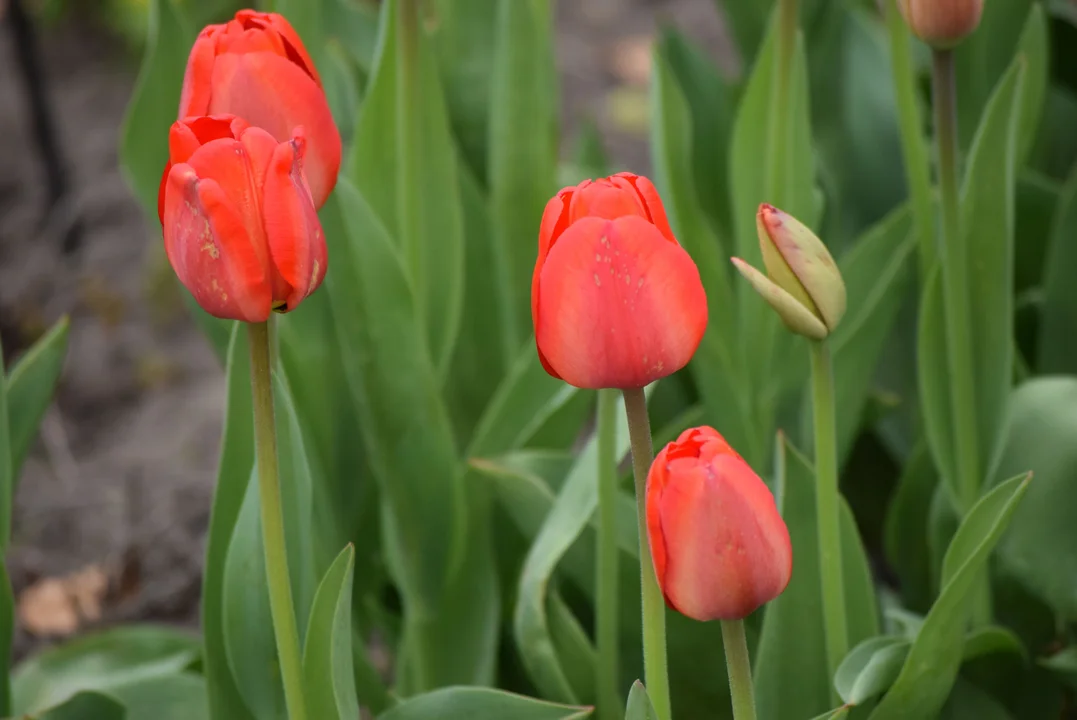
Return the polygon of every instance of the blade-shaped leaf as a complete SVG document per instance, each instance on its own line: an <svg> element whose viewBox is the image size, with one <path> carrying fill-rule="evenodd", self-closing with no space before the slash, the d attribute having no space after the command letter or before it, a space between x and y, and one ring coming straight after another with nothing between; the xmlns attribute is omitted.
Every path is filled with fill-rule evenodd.
<svg viewBox="0 0 1077 720"><path fill-rule="evenodd" d="M182 672L138 679L108 688L108 695L118 700L126 710L125 720L209 720L206 684L203 676L191 672ZM99 716L93 715L85 720L99 720Z"/></svg>
<svg viewBox="0 0 1077 720"><path fill-rule="evenodd" d="M834 685L843 701L850 705L857 705L886 691L898 677L911 644L907 639L897 637L883 636L866 640L851 650L841 663L834 677Z"/></svg>
<svg viewBox="0 0 1077 720"><path fill-rule="evenodd" d="M767 606L756 654L755 675L758 712L761 720L800 720L806 715L818 714L831 707L831 681L827 668L818 554L814 469L780 434L776 451L776 498L790 534L795 560L791 581L785 591ZM842 550L849 642L854 645L878 633L878 610L868 562L851 511L842 500L840 515Z"/></svg>
<svg viewBox="0 0 1077 720"><path fill-rule="evenodd" d="M351 620L352 578L355 556L354 548L349 545L341 552L322 578L315 595L307 628L303 659L303 669L308 712L312 717L328 719L351 720L359 715L353 672Z"/></svg>
<svg viewBox="0 0 1077 720"><path fill-rule="evenodd" d="M416 1L387 0L383 5L375 68L359 117L350 158L349 176L395 241L414 290L416 319L424 330L428 350L439 379L444 379L457 336L463 300L464 261L463 222L456 163L457 159L432 48L423 30Z"/></svg>
<svg viewBox="0 0 1077 720"><path fill-rule="evenodd" d="M18 715L34 713L63 702L83 690L110 691L115 687L179 673L198 659L201 651L199 637L162 626L133 625L90 634L36 654L19 665L13 673L13 711Z"/></svg>
<svg viewBox="0 0 1077 720"><path fill-rule="evenodd" d="M26 352L12 368L7 378L7 411L9 422L12 482L16 488L20 470L43 417L52 399L58 379L66 357L69 322L66 316L60 320Z"/></svg>
<svg viewBox="0 0 1077 720"><path fill-rule="evenodd" d="M939 480L924 441L919 441L907 459L886 516L884 534L884 545L887 558L899 576L901 596L904 606L915 611L926 612L932 601L932 582L930 554L927 546L929 509Z"/></svg>
<svg viewBox="0 0 1077 720"><path fill-rule="evenodd" d="M378 720L428 720L433 717L442 720L551 720L583 720L591 715L592 708L560 705L497 690L467 687L449 687L412 698L379 716Z"/></svg>
<svg viewBox="0 0 1077 720"><path fill-rule="evenodd" d="M1042 373L1068 372L1077 374L1077 333L1072 332L1077 325L1077 283L1072 283L1068 268L1077 266L1077 244L1072 239L1077 236L1077 166L1075 166L1060 197L1054 216L1047 258L1044 267L1043 298L1038 343L1037 366Z"/></svg>
<svg viewBox="0 0 1077 720"><path fill-rule="evenodd" d="M628 697L625 720L660 720L643 685L638 679L633 683Z"/></svg>
<svg viewBox="0 0 1077 720"><path fill-rule="evenodd" d="M1049 79L1049 53L1050 49L1048 21L1042 5L1035 3L1031 7L1018 42L1017 51L1022 54L1026 63L1026 72L1020 96L1020 115L1015 163L1018 168L1024 164L1034 144L1043 113Z"/></svg>
<svg viewBox="0 0 1077 720"><path fill-rule="evenodd" d="M513 354L526 337L529 324L531 277L537 255L537 233L544 206L556 189L557 132L556 75L552 45L552 18L549 0L499 0L497 11L497 38L493 60L488 146L488 179L496 252L494 265L489 269L501 280L502 325L506 347Z"/></svg>
<svg viewBox="0 0 1077 720"><path fill-rule="evenodd" d="M253 414L248 353L247 333L241 323L232 323L231 340L228 347L226 367L227 391L221 452L209 525L202 593L202 624L205 640L203 664L212 716L249 720L253 718L240 695L229 667L224 635L225 625L223 608L226 558L249 481L254 461Z"/></svg>
<svg viewBox="0 0 1077 720"><path fill-rule="evenodd" d="M942 591L928 614L913 643L899 676L870 717L875 720L933 716L940 711L953 685L962 659L964 630L976 581L983 569L992 550L1006 528L1018 503L1028 486L1030 475L1016 477L1002 483L980 499L966 515L950 545L943 562Z"/></svg>
<svg viewBox="0 0 1077 720"><path fill-rule="evenodd" d="M87 691L79 693L59 706L47 710L29 720L127 720L127 714L123 705L117 700L105 694Z"/></svg>

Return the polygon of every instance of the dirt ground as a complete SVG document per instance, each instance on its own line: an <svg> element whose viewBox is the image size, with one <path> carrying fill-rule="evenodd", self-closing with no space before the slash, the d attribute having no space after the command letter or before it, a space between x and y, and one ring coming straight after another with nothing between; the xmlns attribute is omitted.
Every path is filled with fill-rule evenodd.
<svg viewBox="0 0 1077 720"><path fill-rule="evenodd" d="M0 326L9 347L18 336L33 337L66 312L71 318L70 348L58 396L43 425L41 437L23 470L16 498L14 541L9 558L16 594L42 578L59 576L96 565L121 589L111 595L97 624L136 619L196 623L201 565L219 440L223 394L223 373L205 342L183 314L161 313L161 302L148 288L159 285L161 254L148 240L147 222L121 176L117 158L118 131L138 65L120 42L82 20L68 19L41 31L49 94L72 175L72 202L85 228L84 246L77 258L64 258L59 249L64 226L55 216L46 221L42 171L33 149L25 103L6 26L0 28L0 248ZM650 164L645 141L647 42L659 20L672 22L701 43L731 72L737 71L728 52L714 0L561 0L556 7L566 149L581 118L596 118L616 166L646 172ZM20 628L15 647L20 656L43 640Z"/></svg>

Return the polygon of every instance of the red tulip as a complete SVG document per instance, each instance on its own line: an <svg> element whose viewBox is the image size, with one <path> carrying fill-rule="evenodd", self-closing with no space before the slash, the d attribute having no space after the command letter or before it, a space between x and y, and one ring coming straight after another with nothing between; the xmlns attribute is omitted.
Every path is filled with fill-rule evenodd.
<svg viewBox="0 0 1077 720"><path fill-rule="evenodd" d="M532 283L532 314L540 362L550 374L580 388L639 388L683 368L693 356L706 328L708 306L697 268L685 250L676 241L655 188L646 178L628 173L563 189L547 204L540 227L538 256Z"/></svg>
<svg viewBox="0 0 1077 720"><path fill-rule="evenodd" d="M321 208L335 185L341 159L341 139L331 114L317 70L298 35L285 18L278 14L241 9L229 23L208 26L201 32L190 53L184 78L178 118L223 114L240 116L252 125L265 129L280 143L291 139L294 128L301 125L309 145L307 172L315 206Z"/></svg>
<svg viewBox="0 0 1077 720"><path fill-rule="evenodd" d="M270 134L232 115L189 118L173 124L169 135L170 157L159 191L159 211L168 258L179 278L205 310L216 317L254 322L265 321L272 310L290 311L321 284L327 265L326 245L303 170L305 141L299 129L289 142L278 143Z"/></svg>
<svg viewBox="0 0 1077 720"><path fill-rule="evenodd" d="M792 552L788 530L766 485L715 429L704 426L687 430L660 452L651 467L647 481L646 502L648 533L655 572L668 604L681 613L696 620L742 619L783 592L791 577Z"/></svg>

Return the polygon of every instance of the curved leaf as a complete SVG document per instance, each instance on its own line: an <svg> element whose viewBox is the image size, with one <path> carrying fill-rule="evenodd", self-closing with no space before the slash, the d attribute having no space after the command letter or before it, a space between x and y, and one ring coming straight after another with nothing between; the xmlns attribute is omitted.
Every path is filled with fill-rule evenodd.
<svg viewBox="0 0 1077 720"><path fill-rule="evenodd" d="M429 720L434 717L440 720L550 720L581 720L591 716L592 708L560 705L497 690L467 687L449 687L412 698L380 715L378 720Z"/></svg>
<svg viewBox="0 0 1077 720"><path fill-rule="evenodd" d="M1077 325L1077 283L1073 283L1069 268L1077 266L1077 244L1072 239L1077 236L1077 165L1075 165L1060 197L1052 223L1048 252L1043 271L1043 300L1038 341L1037 368L1041 373L1077 372L1077 334L1072 331Z"/></svg>
<svg viewBox="0 0 1077 720"><path fill-rule="evenodd" d="M126 709L125 720L210 720L205 679L200 675L187 672L143 678L108 688L108 695L119 701ZM94 715L86 720L99 720L98 716Z"/></svg>
<svg viewBox="0 0 1077 720"><path fill-rule="evenodd" d="M884 636L868 639L857 646L844 658L835 675L834 685L842 700L849 705L857 705L886 691L898 677L911 645L909 641L900 637Z"/></svg>
<svg viewBox="0 0 1077 720"><path fill-rule="evenodd" d="M964 630L976 581L983 569L990 553L1006 528L1017 505L1028 486L1030 475L1014 477L1001 484L986 495L969 511L953 539L944 559L942 577L943 589L920 629L897 679L870 717L874 720L885 720L915 717L932 717L941 710L954 683L962 658Z"/></svg>
<svg viewBox="0 0 1077 720"><path fill-rule="evenodd" d="M21 357L7 376L7 411L9 422L12 482L13 488L17 486L19 473L43 417L52 399L66 357L69 321L65 315Z"/></svg>
<svg viewBox="0 0 1077 720"><path fill-rule="evenodd" d="M625 720L659 720L657 713L641 681L637 680L633 683L628 697Z"/></svg>
<svg viewBox="0 0 1077 720"><path fill-rule="evenodd" d="M61 705L47 710L28 720L127 720L127 714L123 705L115 699L105 694L87 691L79 693Z"/></svg>
<svg viewBox="0 0 1077 720"><path fill-rule="evenodd" d="M350 545L341 552L322 578L313 600L304 649L303 664L308 712L313 717L326 720L351 720L359 716L353 673L351 620L352 578L355 556L354 548Z"/></svg>

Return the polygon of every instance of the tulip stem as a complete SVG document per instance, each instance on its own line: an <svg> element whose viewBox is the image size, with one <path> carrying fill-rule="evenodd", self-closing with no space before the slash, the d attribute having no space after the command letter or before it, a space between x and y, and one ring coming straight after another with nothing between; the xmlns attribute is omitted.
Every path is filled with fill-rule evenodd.
<svg viewBox="0 0 1077 720"><path fill-rule="evenodd" d="M619 651L618 646L619 609L618 604L618 554L616 518L617 488L616 425L617 391L609 389L598 390L598 484L599 530L597 547L596 610L596 631L598 658L596 665L596 682L600 720L616 720L623 715L622 705L617 688Z"/></svg>
<svg viewBox="0 0 1077 720"><path fill-rule="evenodd" d="M811 364L816 477L817 481L817 527L827 659L831 678L848 650L839 513L839 489L837 463L833 380L830 352L825 340L811 343Z"/></svg>
<svg viewBox="0 0 1077 720"><path fill-rule="evenodd" d="M941 199L942 231L941 262L946 326L947 354L955 450L955 495L960 515L966 513L978 498L981 481L979 461L977 409L973 379L974 368L971 339L969 333L970 318L967 267L968 259L961 227L957 165L957 122L956 79L953 51L935 49L933 53L933 85L936 141L938 148L938 179ZM973 619L976 624L989 622L991 614L990 592L985 579L975 593Z"/></svg>
<svg viewBox="0 0 1077 720"><path fill-rule="evenodd" d="M262 527L271 614L289 720L305 720L307 715L302 680L302 670L298 631L289 576L279 475L271 375L269 326L267 322L248 324L251 361L251 380Z"/></svg>
<svg viewBox="0 0 1077 720"><path fill-rule="evenodd" d="M920 277L924 280L936 260L936 248L934 242L934 213L933 209L929 157L916 95L916 81L911 56L911 44L909 31L897 5L897 0L885 0L886 21L889 29L893 80L898 110L898 117L905 172L911 203L913 220L920 257Z"/></svg>
<svg viewBox="0 0 1077 720"><path fill-rule="evenodd" d="M722 620L721 625L728 677L731 695L734 720L755 720L756 716L750 660L747 644L743 620Z"/></svg>
<svg viewBox="0 0 1077 720"><path fill-rule="evenodd" d="M644 666L646 688L660 720L671 720L671 708L666 654L665 619L665 602L657 580L649 545L646 516L646 482L654 454L645 394L642 388L623 390L633 461L640 554Z"/></svg>

